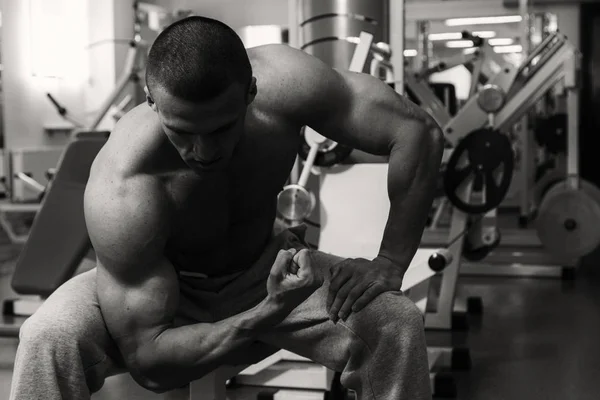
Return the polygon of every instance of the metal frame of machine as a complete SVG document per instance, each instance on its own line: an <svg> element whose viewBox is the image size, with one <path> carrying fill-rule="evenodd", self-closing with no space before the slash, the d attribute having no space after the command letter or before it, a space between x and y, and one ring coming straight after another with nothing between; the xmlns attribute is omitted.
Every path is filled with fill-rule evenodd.
<svg viewBox="0 0 600 400"><path fill-rule="evenodd" d="M568 92L568 112L569 118L567 163L568 167L567 176L578 177L578 136L577 123L578 117L577 86L576 81L578 53L562 34L554 34L547 37L530 55L521 67L517 68L508 63L503 66L501 71L490 81L509 94L506 104L494 117L493 129L505 131L522 119L536 102L553 86L563 81ZM473 275L529 276L558 277L563 276L569 271L564 268L574 268L578 260L568 259L561 259L547 252L534 231L524 229L502 230L502 244L488 255L485 262L463 263L460 274ZM477 105L477 96L473 96L459 112L456 116L443 126L448 141L455 145L468 134L488 121L488 115ZM426 245L440 246L446 243L448 230L437 228L435 224L424 232L423 241ZM414 81L409 78L406 83L415 85ZM441 209L439 211L434 220L438 219ZM417 92L422 94L424 90Z"/></svg>
<svg viewBox="0 0 600 400"><path fill-rule="evenodd" d="M555 34L550 36L531 54L521 70L525 69L533 60L539 60L529 72L521 86L507 102L506 106L497 114L494 127L498 129L505 129L516 122L552 87L562 81L568 92L568 113L567 176L577 184L579 175L578 108L577 77L579 54L572 44L561 34ZM574 268L579 260L567 259L560 259L555 255L548 254L533 230L504 230L502 237L502 246L491 252L487 260L492 265L489 269L482 265L466 264L463 269L464 273L522 276L538 276L557 277L564 276L567 268Z"/></svg>

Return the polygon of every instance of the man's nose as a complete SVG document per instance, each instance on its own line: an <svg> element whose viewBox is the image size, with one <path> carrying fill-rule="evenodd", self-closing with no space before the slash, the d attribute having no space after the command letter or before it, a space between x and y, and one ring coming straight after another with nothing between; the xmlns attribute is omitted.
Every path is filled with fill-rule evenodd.
<svg viewBox="0 0 600 400"><path fill-rule="evenodd" d="M193 155L196 160L205 161L211 161L215 159L218 155L218 147L216 142L208 138L203 139L194 141L192 145L192 151Z"/></svg>

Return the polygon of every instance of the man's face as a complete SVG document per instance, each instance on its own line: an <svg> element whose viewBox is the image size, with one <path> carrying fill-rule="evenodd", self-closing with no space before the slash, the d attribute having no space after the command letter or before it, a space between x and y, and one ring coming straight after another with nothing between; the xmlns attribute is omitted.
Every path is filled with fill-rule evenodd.
<svg viewBox="0 0 600 400"><path fill-rule="evenodd" d="M148 103L158 114L163 130L186 164L194 171L199 174L221 171L227 168L232 158L234 151L242 136L247 107L250 103L246 87L237 83L233 83L222 93L214 99L199 103L194 103L175 97L160 87L152 90L152 97L148 96Z"/></svg>

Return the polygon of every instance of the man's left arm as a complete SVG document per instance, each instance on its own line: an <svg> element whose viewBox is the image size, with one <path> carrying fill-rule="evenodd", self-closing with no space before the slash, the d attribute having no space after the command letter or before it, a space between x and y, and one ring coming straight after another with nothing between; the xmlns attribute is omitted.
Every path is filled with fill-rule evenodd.
<svg viewBox="0 0 600 400"><path fill-rule="evenodd" d="M432 117L419 107L378 79L368 75L334 70L313 57L292 50L294 62L290 64L287 85L294 96L285 100L295 119L303 125L308 125L324 136L342 144L376 155L389 156L388 191L391 207L379 255L391 261L399 268L406 270L418 247L433 199L443 151L443 138L441 130Z"/></svg>
<svg viewBox="0 0 600 400"><path fill-rule="evenodd" d="M292 114L300 124L310 126L322 135L342 144L376 155L389 155L388 188L390 210L378 257L374 261L378 266L390 268L400 273L393 273L395 290L399 290L402 278L419 245L434 196L443 150L443 136L440 128L426 112L405 97L400 95L383 82L369 75L333 70L318 60L302 53L290 55L295 60L289 67L288 84L295 98L285 100ZM333 311L340 309L340 315L349 314L349 307L356 311L365 306L367 302L386 288L371 289L369 295L363 296L365 288L353 288L345 283L351 278L336 279L332 278L333 290L342 291L340 300L333 298Z"/></svg>
<svg viewBox="0 0 600 400"><path fill-rule="evenodd" d="M418 248L435 193L443 149L443 140L441 130L432 118L426 112L379 80L367 75L348 72L338 72L347 87L341 90L338 96L347 98L337 104L347 104L335 114L315 122L311 126L323 135L341 143L349 144L358 149L373 154L389 156L388 169L388 192L390 203L390 209L378 257L390 261L404 273Z"/></svg>

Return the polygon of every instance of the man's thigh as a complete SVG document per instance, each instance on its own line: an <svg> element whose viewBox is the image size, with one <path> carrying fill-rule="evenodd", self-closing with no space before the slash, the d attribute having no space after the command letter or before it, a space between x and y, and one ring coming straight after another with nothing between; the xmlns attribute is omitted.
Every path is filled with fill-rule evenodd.
<svg viewBox="0 0 600 400"><path fill-rule="evenodd" d="M418 324L414 319L422 319L414 303L399 291L386 292L374 299L368 306L358 313L353 313L344 321L340 320L335 324L330 320L327 307L330 279L330 268L345 259L340 257L320 252L313 252L313 262L317 272L322 275L325 284L298 307L280 324L258 338L263 342L308 358L335 371L341 372L348 360L348 351L358 343L374 349L381 337L391 331L398 332L404 327L411 329Z"/></svg>
<svg viewBox="0 0 600 400"><path fill-rule="evenodd" d="M59 287L23 325L20 331L19 355L28 357L42 349L51 348L59 356L58 360L64 360L67 354L71 354L71 349L76 347L78 354L78 364L74 364L74 368L79 365L83 368L91 391L97 391L106 377L126 372L125 364L117 346L107 330L97 297L96 284L96 268L69 279Z"/></svg>

